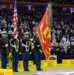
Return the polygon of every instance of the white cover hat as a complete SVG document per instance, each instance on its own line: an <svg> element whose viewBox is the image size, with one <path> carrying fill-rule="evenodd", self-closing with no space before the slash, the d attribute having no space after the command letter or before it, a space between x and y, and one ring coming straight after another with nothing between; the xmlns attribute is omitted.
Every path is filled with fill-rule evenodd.
<svg viewBox="0 0 74 75"><path fill-rule="evenodd" d="M7 32L6 31L2 31L1 34L6 34Z"/></svg>

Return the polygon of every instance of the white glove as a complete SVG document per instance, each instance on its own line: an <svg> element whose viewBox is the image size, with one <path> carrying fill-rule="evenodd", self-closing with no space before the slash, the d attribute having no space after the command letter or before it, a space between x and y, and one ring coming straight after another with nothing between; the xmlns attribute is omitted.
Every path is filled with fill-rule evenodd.
<svg viewBox="0 0 74 75"><path fill-rule="evenodd" d="M18 53L21 55L21 52Z"/></svg>
<svg viewBox="0 0 74 75"><path fill-rule="evenodd" d="M39 51L42 53L42 52L41 48Z"/></svg>
<svg viewBox="0 0 74 75"><path fill-rule="evenodd" d="M32 54L31 51L30 54Z"/></svg>
<svg viewBox="0 0 74 75"><path fill-rule="evenodd" d="M33 38L31 38L30 41L33 41Z"/></svg>
<svg viewBox="0 0 74 75"><path fill-rule="evenodd" d="M17 46L13 45L11 46L15 48Z"/></svg>
<svg viewBox="0 0 74 75"><path fill-rule="evenodd" d="M8 44L6 44L5 47L8 47Z"/></svg>
<svg viewBox="0 0 74 75"><path fill-rule="evenodd" d="M22 44L22 46L27 47L26 45Z"/></svg>

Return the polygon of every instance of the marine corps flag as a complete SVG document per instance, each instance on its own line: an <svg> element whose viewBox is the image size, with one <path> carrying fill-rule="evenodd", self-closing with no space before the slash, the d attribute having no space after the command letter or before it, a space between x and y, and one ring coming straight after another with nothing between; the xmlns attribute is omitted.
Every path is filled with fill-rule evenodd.
<svg viewBox="0 0 74 75"><path fill-rule="evenodd" d="M45 57L47 60L50 56L50 51L51 53L50 48L50 24L49 26L50 22L50 16L51 16L49 12L48 14L48 9L47 9L43 16L41 21L37 28L37 30L39 37L42 48L43 51L45 55ZM49 17L48 18L48 16L49 16Z"/></svg>

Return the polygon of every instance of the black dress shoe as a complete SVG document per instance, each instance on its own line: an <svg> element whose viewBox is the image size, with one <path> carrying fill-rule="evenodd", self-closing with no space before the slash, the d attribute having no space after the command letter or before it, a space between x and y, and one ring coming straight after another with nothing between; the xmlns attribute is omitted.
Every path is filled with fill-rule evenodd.
<svg viewBox="0 0 74 75"><path fill-rule="evenodd" d="M29 69L25 69L24 71L31 71Z"/></svg>
<svg viewBox="0 0 74 75"><path fill-rule="evenodd" d="M38 71L42 71L42 69L37 69Z"/></svg>
<svg viewBox="0 0 74 75"><path fill-rule="evenodd" d="M13 70L13 72L20 72L17 70Z"/></svg>

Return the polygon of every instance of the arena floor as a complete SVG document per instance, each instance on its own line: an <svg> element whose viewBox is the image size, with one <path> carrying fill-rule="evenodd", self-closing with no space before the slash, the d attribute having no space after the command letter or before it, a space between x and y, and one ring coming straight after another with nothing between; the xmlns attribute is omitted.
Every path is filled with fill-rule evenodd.
<svg viewBox="0 0 74 75"><path fill-rule="evenodd" d="M24 69L19 69L19 72L14 72L13 75L33 75L34 73L41 72L47 72L52 71L65 70L74 70L74 66L63 66L60 64L59 64L55 67L45 67L47 68L43 67L42 66L43 71L36 71L35 65L32 69L31 67L29 72L26 72L22 70Z"/></svg>

